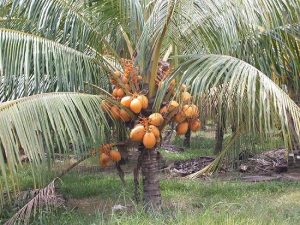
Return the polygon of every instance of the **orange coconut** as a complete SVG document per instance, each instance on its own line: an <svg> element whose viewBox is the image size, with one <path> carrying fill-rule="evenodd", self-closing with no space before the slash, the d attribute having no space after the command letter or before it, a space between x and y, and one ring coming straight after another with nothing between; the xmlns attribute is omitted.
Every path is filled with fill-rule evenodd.
<svg viewBox="0 0 300 225"><path fill-rule="evenodd" d="M183 135L187 133L189 127L189 123L186 121L183 122L178 124L176 128L177 135Z"/></svg>
<svg viewBox="0 0 300 225"><path fill-rule="evenodd" d="M119 151L115 150L111 150L110 153L110 157L113 161L117 161L116 162L121 160L121 155Z"/></svg>
<svg viewBox="0 0 300 225"><path fill-rule="evenodd" d="M121 89L123 88L118 88L116 93L117 95L117 97L121 98L125 96L125 94L123 90Z"/></svg>
<svg viewBox="0 0 300 225"><path fill-rule="evenodd" d="M130 135L130 139L133 141L139 142L142 141L145 134L145 129L143 125L139 125L135 127L131 130Z"/></svg>
<svg viewBox="0 0 300 225"><path fill-rule="evenodd" d="M154 125L158 127L161 125L162 125L162 124L164 120L161 114L159 113L154 113L150 115L149 118L149 123L152 125Z"/></svg>
<svg viewBox="0 0 300 225"><path fill-rule="evenodd" d="M187 102L191 100L192 97L190 93L186 91L185 91L181 94L181 98L183 102Z"/></svg>
<svg viewBox="0 0 300 225"><path fill-rule="evenodd" d="M112 106L111 109L111 114L114 119L120 119L120 111L118 107L116 106Z"/></svg>
<svg viewBox="0 0 300 225"><path fill-rule="evenodd" d="M190 121L189 126L191 130L191 131L195 132L201 128L201 123L199 119L195 119L195 120Z"/></svg>
<svg viewBox="0 0 300 225"><path fill-rule="evenodd" d="M108 162L109 164L110 159L109 155L108 155L105 153L101 153L99 160L100 160L100 164L104 167L107 166Z"/></svg>
<svg viewBox="0 0 300 225"><path fill-rule="evenodd" d="M184 105L183 110L185 114L186 117L191 118L197 116L198 112L198 107L196 105L192 104L190 105Z"/></svg>
<svg viewBox="0 0 300 225"><path fill-rule="evenodd" d="M116 77L120 77L121 75L120 71L116 70L114 73L114 74Z"/></svg>
<svg viewBox="0 0 300 225"><path fill-rule="evenodd" d="M155 126L154 125L150 125L149 127L149 131L153 133L157 139L158 138L160 137L160 133L159 129Z"/></svg>
<svg viewBox="0 0 300 225"><path fill-rule="evenodd" d="M148 103L148 98L147 97L143 95L140 95L137 97L138 101L139 99L142 104L142 108L144 109L147 109L148 107L149 101Z"/></svg>
<svg viewBox="0 0 300 225"><path fill-rule="evenodd" d="M160 114L167 114L168 112L167 106L165 106L160 109Z"/></svg>
<svg viewBox="0 0 300 225"><path fill-rule="evenodd" d="M128 108L130 108L130 104L132 100L132 97L130 96L126 96L122 98L120 103L124 106Z"/></svg>
<svg viewBox="0 0 300 225"><path fill-rule="evenodd" d="M112 96L116 97L117 99L118 95L118 88L114 88L112 94Z"/></svg>
<svg viewBox="0 0 300 225"><path fill-rule="evenodd" d="M146 147L144 148L151 149L156 145L156 140L155 136L152 132L149 132L145 133L145 134L143 138L143 145Z"/></svg>
<svg viewBox="0 0 300 225"><path fill-rule="evenodd" d="M140 113L140 112L142 108L142 104L140 100L136 98L135 98L131 101L130 105L130 109L135 113Z"/></svg>
<svg viewBox="0 0 300 225"><path fill-rule="evenodd" d="M176 114L174 118L175 122L179 123L183 122L186 118L184 111L180 110L182 111L180 111Z"/></svg>
<svg viewBox="0 0 300 225"><path fill-rule="evenodd" d="M170 112L177 108L179 105L179 103L173 100L171 101L170 102L168 106L168 111Z"/></svg>
<svg viewBox="0 0 300 225"><path fill-rule="evenodd" d="M123 109L121 109L119 114L121 119L126 122L130 121L131 119L130 115Z"/></svg>

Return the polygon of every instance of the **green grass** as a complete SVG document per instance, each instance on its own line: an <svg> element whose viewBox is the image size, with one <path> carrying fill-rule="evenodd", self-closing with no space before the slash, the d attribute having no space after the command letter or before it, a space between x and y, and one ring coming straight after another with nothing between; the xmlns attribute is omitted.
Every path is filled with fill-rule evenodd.
<svg viewBox="0 0 300 225"><path fill-rule="evenodd" d="M134 204L131 197L133 192L132 181L132 177L127 177L128 186L124 187L116 176L95 175L81 177L76 174L71 174L63 179L63 184L61 188L62 193L70 198L81 199L92 202L99 201L100 211L92 207L86 212L82 212L80 209L62 209L56 210L51 213L44 213L36 218L35 224L129 224L219 224L299 224L300 214L300 183L296 182L278 182L280 181L257 183L246 183L238 180L234 181L230 181L214 180L210 181L196 180L164 179L161 183L162 195L164 202L164 208L161 214L145 214L141 207ZM117 213L112 213L111 208L115 204L128 205L132 208L129 212Z"/></svg>
<svg viewBox="0 0 300 225"><path fill-rule="evenodd" d="M252 225L279 224L293 225L299 224L300 218L300 183L277 181L258 183L246 183L238 179L226 181L215 178L208 180L189 180L177 178L168 179L164 178L161 182L161 190L163 201L163 211L158 214L148 214L143 211L142 205L137 205L133 200L133 179L131 175L126 175L127 186L122 185L119 177L111 173L80 174L72 172L64 176L58 190L67 200L66 207L40 212L34 219L31 224L41 224L46 225L55 224L59 225L118 224L126 225L171 224L185 225L212 224L219 225L228 224L248 224ZM200 132L200 136L194 136L191 143L191 148L181 153L175 153L162 150L163 157L168 160L184 160L204 156L212 155L214 144L213 133L205 132ZM20 189L27 189L32 186L33 182L29 168L25 166L20 175ZM116 204L127 205L129 210L122 213L113 213L111 207ZM4 214L0 216L0 224L13 214L8 208ZM93 158L84 163L87 165L93 165L99 163ZM175 138L174 144L181 146L183 138ZM277 141L268 147L268 149L281 143ZM50 174L47 179L51 179Z"/></svg>
<svg viewBox="0 0 300 225"><path fill-rule="evenodd" d="M213 155L214 139L213 139L202 131L199 136L192 136L191 141L191 147L182 152L173 152L167 151L163 148L162 147L161 152L164 158L168 160L185 160L195 158L202 156L209 156ZM183 138L181 137L176 137L174 141L174 145L183 147Z"/></svg>

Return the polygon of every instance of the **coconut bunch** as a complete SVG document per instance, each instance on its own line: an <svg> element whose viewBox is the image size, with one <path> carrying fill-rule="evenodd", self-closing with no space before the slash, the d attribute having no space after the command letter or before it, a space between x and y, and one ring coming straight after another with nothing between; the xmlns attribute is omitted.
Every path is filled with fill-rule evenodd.
<svg viewBox="0 0 300 225"><path fill-rule="evenodd" d="M112 104L104 101L102 105L103 109L107 112L116 120L120 120L124 122L128 122L132 120L133 114L139 114L142 109L148 109L148 100L146 96L140 93L140 89L142 80L142 78L139 74L139 70L138 67L134 67L132 60L122 59L121 62L124 72L122 73L117 69L112 75L111 82L113 86L112 95L115 101L117 101L121 104Z"/></svg>
<svg viewBox="0 0 300 225"><path fill-rule="evenodd" d="M171 68L169 63L165 61L160 61L158 65L158 67L157 76L155 81L156 85L160 88L162 84L162 82L168 78L171 73ZM175 93L176 81L174 78L170 83L168 87L168 92L170 92L173 97Z"/></svg>
<svg viewBox="0 0 300 225"><path fill-rule="evenodd" d="M181 91L180 98L182 103L180 108L179 109L177 114L173 118L177 125L176 129L177 135L185 135L189 129L193 132L194 132L198 131L201 127L201 123L199 119L199 111L198 107L194 104L192 104L192 95L185 89L187 89L185 85L181 85Z"/></svg>
<svg viewBox="0 0 300 225"><path fill-rule="evenodd" d="M118 149L114 149L112 148L116 146L113 144L104 144L100 146L99 151L100 155L99 162L100 160L100 165L104 167L108 166L111 162L117 162L121 160L121 155Z"/></svg>
<svg viewBox="0 0 300 225"><path fill-rule="evenodd" d="M163 124L164 120L163 116L159 113L153 113L148 117L141 118L141 119L137 125L131 130L130 134L130 138L133 142L137 142L142 143L145 147L145 148L150 150L154 149L155 146L160 143L161 139L160 130L161 125Z"/></svg>
<svg viewBox="0 0 300 225"><path fill-rule="evenodd" d="M177 125L176 129L177 135L182 135L186 134L189 129L193 132L194 132L198 131L201 127L201 123L199 119L199 112L198 107L194 104L192 104L192 98L191 94L187 91L187 89L186 85L182 84L180 88L180 105L177 101L173 100L169 101L170 102L166 104L160 109L160 113L166 118L172 118L170 119L177 123Z"/></svg>

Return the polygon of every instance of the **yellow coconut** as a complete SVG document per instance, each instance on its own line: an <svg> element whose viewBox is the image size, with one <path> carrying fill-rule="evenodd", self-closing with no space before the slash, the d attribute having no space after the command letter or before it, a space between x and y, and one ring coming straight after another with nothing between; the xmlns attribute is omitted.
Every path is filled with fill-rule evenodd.
<svg viewBox="0 0 300 225"><path fill-rule="evenodd" d="M158 127L161 126L164 120L162 115L159 113L154 113L150 115L149 118L149 123L152 125L154 125Z"/></svg>
<svg viewBox="0 0 300 225"><path fill-rule="evenodd" d="M120 103L124 106L128 108L130 108L130 104L132 100L132 97L130 96L126 96L122 98Z"/></svg>
<svg viewBox="0 0 300 225"><path fill-rule="evenodd" d="M120 119L120 111L118 107L116 106L112 106L111 109L111 114L114 119Z"/></svg>
<svg viewBox="0 0 300 225"><path fill-rule="evenodd" d="M179 103L173 100L171 101L170 102L168 106L168 111L171 112L179 106Z"/></svg>
<svg viewBox="0 0 300 225"><path fill-rule="evenodd" d="M140 100L136 98L135 98L131 101L130 105L130 109L135 113L140 113L140 112L142 108L142 104Z"/></svg>
<svg viewBox="0 0 300 225"><path fill-rule="evenodd" d="M186 118L185 114L182 110L180 111L176 114L174 118L175 122L180 123L186 120Z"/></svg>
<svg viewBox="0 0 300 225"><path fill-rule="evenodd" d="M185 91L181 94L181 98L183 102L189 102L190 101L192 97L190 93L186 91Z"/></svg>
<svg viewBox="0 0 300 225"><path fill-rule="evenodd" d="M129 122L131 119L130 115L123 109L121 109L119 114L121 119L125 122Z"/></svg>
<svg viewBox="0 0 300 225"><path fill-rule="evenodd" d="M192 104L190 105L184 105L183 110L185 114L186 117L191 118L197 116L198 112L198 107L196 105Z"/></svg>
<svg viewBox="0 0 300 225"><path fill-rule="evenodd" d="M155 126L154 125L150 125L149 127L149 131L153 133L157 139L158 138L160 137L160 133L159 129Z"/></svg>
<svg viewBox="0 0 300 225"><path fill-rule="evenodd" d="M117 161L116 162L121 160L121 155L119 151L115 150L111 150L110 153L110 157L113 161Z"/></svg>
<svg viewBox="0 0 300 225"><path fill-rule="evenodd" d="M196 120L191 120L189 124L189 126L191 130L191 131L195 132L201 128L201 123L199 119L194 119Z"/></svg>
<svg viewBox="0 0 300 225"><path fill-rule="evenodd" d="M183 122L178 124L176 128L177 135L183 135L187 133L189 127L189 123L186 121Z"/></svg>
<svg viewBox="0 0 300 225"><path fill-rule="evenodd" d="M148 132L144 135L143 140L143 145L146 147L144 148L151 149L156 145L156 140L155 136L152 132Z"/></svg>
<svg viewBox="0 0 300 225"><path fill-rule="evenodd" d="M130 135L130 139L133 141L140 142L142 141L145 134L145 130L144 126L140 125L137 126L131 130Z"/></svg>
<svg viewBox="0 0 300 225"><path fill-rule="evenodd" d="M149 101L148 103L148 98L147 97L143 95L140 95L137 97L138 101L139 99L142 104L142 108L144 109L147 109L148 107Z"/></svg>

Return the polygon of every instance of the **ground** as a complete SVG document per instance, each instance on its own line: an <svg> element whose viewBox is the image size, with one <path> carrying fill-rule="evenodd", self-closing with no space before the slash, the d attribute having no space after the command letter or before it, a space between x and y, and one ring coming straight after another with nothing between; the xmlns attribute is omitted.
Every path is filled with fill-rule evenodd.
<svg viewBox="0 0 300 225"><path fill-rule="evenodd" d="M64 176L58 190L66 200L65 206L38 214L32 224L64 224L68 225L91 224L140 224L189 224L251 224L255 225L262 224L299 224L300 216L300 181L275 180L266 182L246 182L241 178L243 174L231 172L225 176L216 175L205 179L190 180L180 177L172 177L168 174L162 173L161 187L163 202L163 211L158 214L147 214L143 212L141 204L136 204L133 198L133 179L129 168L125 166L126 176L126 186L122 185L116 171L101 172L94 170L75 170ZM211 154L214 140L210 137L203 138L192 143L192 148L182 153L175 153L162 151L163 156L167 160L167 164L176 160L184 160ZM127 207L120 211L112 209L119 205ZM98 161L94 159L88 161L86 165L93 165ZM23 189L30 184L30 179L24 180Z"/></svg>

